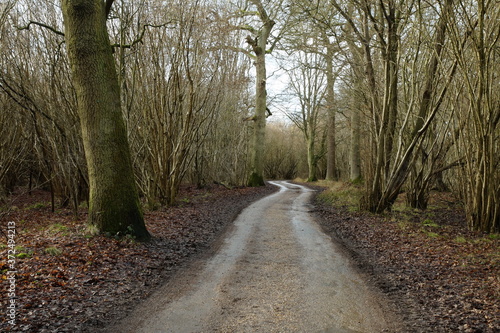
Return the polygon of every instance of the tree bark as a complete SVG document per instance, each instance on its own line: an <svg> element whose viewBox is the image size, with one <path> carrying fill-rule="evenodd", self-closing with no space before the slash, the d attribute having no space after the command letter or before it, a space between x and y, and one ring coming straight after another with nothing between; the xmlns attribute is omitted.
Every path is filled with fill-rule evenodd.
<svg viewBox="0 0 500 333"><path fill-rule="evenodd" d="M307 181L312 182L317 181L317 157L315 151L315 140L316 140L314 131L316 130L311 127L313 126L309 126L309 134L307 135L307 139L308 171L308 177Z"/></svg>
<svg viewBox="0 0 500 333"><path fill-rule="evenodd" d="M336 131L335 96L335 75L333 71L333 52L332 45L328 43L326 61L327 89L327 93L326 97L327 101L328 123L327 146L328 153L327 154L327 165L326 180L337 180L336 163Z"/></svg>
<svg viewBox="0 0 500 333"><path fill-rule="evenodd" d="M264 186L263 169L263 161L265 141L266 114L267 102L266 79L265 48L265 43L260 42L264 39L260 39L256 42L261 45L254 48L257 58L255 62L256 70L256 95L254 121L253 148L252 153L252 166L250 178L248 184L250 186Z"/></svg>
<svg viewBox="0 0 500 333"><path fill-rule="evenodd" d="M106 8L103 0L61 0L64 20L66 44L76 92L83 140L89 175L90 196L89 207L89 224L95 232L118 235L129 234L140 240L148 240L150 236L145 226L136 188L129 147L121 109L120 92L116 70L106 26Z"/></svg>
<svg viewBox="0 0 500 333"><path fill-rule="evenodd" d="M248 36L247 41L251 46L256 57L255 61L256 71L256 90L255 113L253 117L254 123L253 148L251 158L252 163L251 172L248 183L249 186L261 186L265 185L263 176L264 164L265 129L266 125L267 94L266 85L267 74L266 73L266 47L268 39L275 22L268 17L267 13L264 9L260 0L254 0L253 2L258 9L259 15L263 25L259 31L258 36L254 39Z"/></svg>
<svg viewBox="0 0 500 333"><path fill-rule="evenodd" d="M349 155L350 161L350 180L355 183L361 179L361 163L360 148L360 144L361 134L360 136L361 128L361 118L359 106L359 103L354 103L354 107L351 111L351 138Z"/></svg>

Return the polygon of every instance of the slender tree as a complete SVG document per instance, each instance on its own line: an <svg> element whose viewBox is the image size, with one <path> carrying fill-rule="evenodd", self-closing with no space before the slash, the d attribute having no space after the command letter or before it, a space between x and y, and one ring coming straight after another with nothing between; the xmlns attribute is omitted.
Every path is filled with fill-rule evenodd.
<svg viewBox="0 0 500 333"><path fill-rule="evenodd" d="M301 51L292 55L294 67L288 70L290 86L293 93L297 98L300 109L296 112L287 112L288 116L302 132L307 146L308 181L312 182L318 179L317 174L318 162L325 153L317 147L321 129L321 121L325 114L325 97L327 93L326 89L325 60L319 53L307 53Z"/></svg>
<svg viewBox="0 0 500 333"><path fill-rule="evenodd" d="M326 92L326 102L328 122L327 131L327 165L326 180L337 180L336 152L337 148L336 139L336 117L335 94L335 83L337 74L334 70L334 64L333 66L335 52L334 45L329 41L329 37L325 35L323 38L326 44L326 55L325 59L326 65L326 77L327 81Z"/></svg>
<svg viewBox="0 0 500 333"><path fill-rule="evenodd" d="M461 110L460 115L464 127L458 140L458 157L466 157L461 165L460 182L461 193L465 203L465 207L469 228L486 232L500 232L500 151L499 147L500 123L500 94L499 70L500 58L498 51L500 43L500 9L498 5L491 1L480 0L475 2L463 3L459 6L457 17L462 19L453 26L453 33L452 44L461 73L460 77L465 83L465 97L458 106Z"/></svg>

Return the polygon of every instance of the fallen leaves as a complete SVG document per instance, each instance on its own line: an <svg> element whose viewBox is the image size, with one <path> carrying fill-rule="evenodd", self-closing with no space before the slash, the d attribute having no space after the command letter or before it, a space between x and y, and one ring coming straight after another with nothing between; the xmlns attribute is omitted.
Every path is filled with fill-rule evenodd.
<svg viewBox="0 0 500 333"><path fill-rule="evenodd" d="M346 209L329 207L317 201L319 219L326 232L341 240L350 251L358 265L366 272L370 272L374 283L392 299L400 310L408 332L500 332L500 239L482 234L467 231L465 217L459 206L452 204L448 201L444 205L436 197L433 208L425 212L417 211L408 211L394 212L384 217L350 212Z"/></svg>
<svg viewBox="0 0 500 333"><path fill-rule="evenodd" d="M192 256L205 250L243 208L253 201L273 191L272 187L258 188L244 188L229 190L221 186L214 186L209 189L184 188L182 194L185 198L179 205L145 213L146 224L153 237L152 243L140 244L128 239L118 239L86 235L85 212L80 212L80 218L76 220L69 210L61 209L52 214L48 203L50 193L35 191L32 196L23 196L15 203L16 207L2 222L16 221L16 244L31 255L16 259L16 280L17 314L15 327L9 324L6 317L1 312L0 332L93 332L104 327L108 322L124 316L140 299L144 299L159 286L165 282L172 273ZM1 278L5 279L8 268L2 260L0 268ZM6 309L8 298L1 297L0 308ZM7 283L1 283L0 294L6 295ZM0 248L3 259L7 257L7 248Z"/></svg>

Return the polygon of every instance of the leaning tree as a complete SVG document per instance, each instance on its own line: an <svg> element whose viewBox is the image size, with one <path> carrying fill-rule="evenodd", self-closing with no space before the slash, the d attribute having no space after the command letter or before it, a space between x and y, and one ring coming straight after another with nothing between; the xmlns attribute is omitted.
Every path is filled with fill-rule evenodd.
<svg viewBox="0 0 500 333"><path fill-rule="evenodd" d="M127 135L122 114L119 84L106 24L107 18L114 0L61 0L64 22L66 46L73 76L73 81L76 91L83 140L88 169L90 191L89 206L89 223L96 232L116 234L130 234L140 240L148 240L150 236L145 226L136 187Z"/></svg>

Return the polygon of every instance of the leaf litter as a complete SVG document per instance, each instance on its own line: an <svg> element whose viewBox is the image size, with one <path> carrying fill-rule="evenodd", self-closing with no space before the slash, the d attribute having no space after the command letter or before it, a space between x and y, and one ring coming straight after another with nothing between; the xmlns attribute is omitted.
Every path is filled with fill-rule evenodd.
<svg viewBox="0 0 500 333"><path fill-rule="evenodd" d="M123 317L138 303L167 281L173 273L192 258L206 251L215 240L230 224L242 209L254 201L274 191L273 187L227 189L223 186L213 185L202 189L191 186L184 186L179 194L182 199L176 205L145 213L145 222L154 240L142 245L129 238L118 239L102 236L91 236L86 233L86 212L81 210L77 219L70 209L61 208L52 213L50 207L50 193L38 190L31 195L18 196L11 209L0 221L2 230L6 230L8 221L16 222L16 325L10 325L6 316L8 297L1 297L0 332L94 332ZM0 269L2 283L0 289L1 296L8 294L7 273L9 269L7 261L2 259ZM7 258L8 249L4 244L0 249L2 258Z"/></svg>
<svg viewBox="0 0 500 333"><path fill-rule="evenodd" d="M429 210L423 211L404 208L399 211L395 210L382 216L352 211L349 207L329 205L315 198L316 214L324 231L343 244L361 270L368 273L373 283L388 295L403 317L406 327L406 332L500 332L500 238L498 234L488 235L467 230L465 215L461 206L456 201L442 193L433 193Z"/></svg>
<svg viewBox="0 0 500 333"><path fill-rule="evenodd" d="M127 315L139 301L145 299L168 279L176 270L195 256L207 250L244 207L275 190L271 187L229 189L214 185L207 189L183 187L178 205L145 213L145 220L154 240L146 245L130 240L86 235L85 212L81 212L77 219L69 209L59 209L53 214L50 210L50 193L35 191L33 195L20 197L8 215L3 217L1 227L5 231L7 221L16 221L16 282L17 314L15 326L10 325L3 310L0 332L94 332ZM466 230L464 213L460 206L434 195L434 207L426 212L411 210L395 211L382 217L369 214L349 211L348 207L334 207L315 201L316 215L324 230L348 249L354 261L370 278L373 284L388 295L403 317L408 332L500 332L500 240L497 235L490 236ZM2 260L0 268L2 282L0 293L7 295L6 273L8 269L6 260ZM2 309L6 309L8 299L2 296L0 304ZM7 258L7 248L0 248L2 258Z"/></svg>

